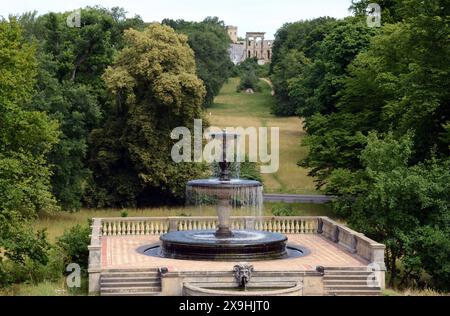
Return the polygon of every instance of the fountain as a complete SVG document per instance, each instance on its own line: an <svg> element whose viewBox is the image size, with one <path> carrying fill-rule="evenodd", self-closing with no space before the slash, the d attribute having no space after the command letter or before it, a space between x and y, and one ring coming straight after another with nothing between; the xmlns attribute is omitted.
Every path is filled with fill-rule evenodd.
<svg viewBox="0 0 450 316"><path fill-rule="evenodd" d="M188 199L198 201L206 198L215 201L217 205L218 227L216 231L183 231L171 232L161 236L161 255L166 258L192 260L219 260L224 261L241 260L260 260L281 259L287 257L287 237L279 233L245 230L231 231L230 218L233 208L237 206L249 208L260 215L263 202L263 186L259 181L243 180L238 178L233 179L230 174L230 168L231 162L227 161L227 151L230 138L237 139L240 135L224 132L211 134L212 138L222 138L222 158L220 164L220 177L213 179L206 179L194 180L187 183Z"/></svg>

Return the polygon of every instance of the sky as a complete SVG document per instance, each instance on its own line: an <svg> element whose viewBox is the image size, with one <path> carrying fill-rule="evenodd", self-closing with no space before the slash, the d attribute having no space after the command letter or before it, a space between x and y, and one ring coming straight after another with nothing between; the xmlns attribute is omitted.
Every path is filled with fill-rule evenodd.
<svg viewBox="0 0 450 316"><path fill-rule="evenodd" d="M160 21L165 18L180 19L192 21L200 21L209 16L217 16L228 25L238 26L238 35L244 37L246 32L266 32L266 39L273 39L276 31L285 23L325 16L340 18L350 15L348 9L352 0L226 0L107 0L25 0L17 0L11 1L1 0L0 5L0 16L7 17L11 14L18 14L36 10L41 15L52 11L57 12L71 11L82 7L98 5L109 8L117 6L122 7L128 12L128 16L140 15L145 22Z"/></svg>

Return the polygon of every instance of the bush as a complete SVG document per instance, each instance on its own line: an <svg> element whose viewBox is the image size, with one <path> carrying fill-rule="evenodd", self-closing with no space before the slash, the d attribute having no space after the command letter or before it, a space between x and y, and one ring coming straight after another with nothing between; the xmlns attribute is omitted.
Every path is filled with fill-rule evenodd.
<svg viewBox="0 0 450 316"><path fill-rule="evenodd" d="M64 267L71 263L75 263L80 265L82 271L86 272L88 265L88 259L89 255L88 246L90 243L90 229L89 225L84 226L78 225L66 230L62 236L58 238L56 243L58 247L62 252L64 260Z"/></svg>
<svg viewBox="0 0 450 316"><path fill-rule="evenodd" d="M258 77L253 69L251 69L242 75L239 86L238 86L237 90L238 92L248 90L246 89L251 89L256 92L256 91L260 91L259 81Z"/></svg>
<svg viewBox="0 0 450 316"><path fill-rule="evenodd" d="M287 216L295 216L295 212L292 206L293 205L280 204L278 204L272 207L272 214L275 216L282 216L280 217Z"/></svg>

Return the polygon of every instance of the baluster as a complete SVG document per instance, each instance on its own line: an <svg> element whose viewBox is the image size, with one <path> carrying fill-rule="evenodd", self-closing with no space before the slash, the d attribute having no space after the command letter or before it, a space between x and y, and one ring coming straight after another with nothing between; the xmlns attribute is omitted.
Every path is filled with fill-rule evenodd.
<svg viewBox="0 0 450 316"><path fill-rule="evenodd" d="M112 229L112 235L114 236L118 235L117 234L116 222L113 222Z"/></svg>
<svg viewBox="0 0 450 316"><path fill-rule="evenodd" d="M268 222L266 221L264 221L263 231L268 231Z"/></svg>
<svg viewBox="0 0 450 316"><path fill-rule="evenodd" d="M155 229L155 233L156 235L160 235L161 233L160 222L156 222Z"/></svg>
<svg viewBox="0 0 450 316"><path fill-rule="evenodd" d="M111 236L112 229L111 224L112 223L107 223L107 235L110 236Z"/></svg>
<svg viewBox="0 0 450 316"><path fill-rule="evenodd" d="M273 228L272 221L271 219L268 223L268 230L269 232L273 232Z"/></svg>
<svg viewBox="0 0 450 316"><path fill-rule="evenodd" d="M286 223L285 225L286 220L282 220L281 223L281 233L286 233Z"/></svg>
<svg viewBox="0 0 450 316"><path fill-rule="evenodd" d="M292 225L293 234L297 234L298 232L298 228L299 228L298 224L298 220L294 219Z"/></svg>
<svg viewBox="0 0 450 316"><path fill-rule="evenodd" d="M313 229L311 221L308 220L307 222L308 226L308 233L313 233Z"/></svg>
<svg viewBox="0 0 450 316"><path fill-rule="evenodd" d="M149 234L152 235L154 234L154 223L152 220L149 225Z"/></svg>
<svg viewBox="0 0 450 316"><path fill-rule="evenodd" d="M135 223L135 235L140 235L140 223L139 221Z"/></svg>
<svg viewBox="0 0 450 316"><path fill-rule="evenodd" d="M149 221L145 221L144 234L145 235L149 235L149 232L150 228L148 222Z"/></svg>
<svg viewBox="0 0 450 316"><path fill-rule="evenodd" d="M117 222L117 235L120 236L122 235L122 224L119 220L119 222Z"/></svg>

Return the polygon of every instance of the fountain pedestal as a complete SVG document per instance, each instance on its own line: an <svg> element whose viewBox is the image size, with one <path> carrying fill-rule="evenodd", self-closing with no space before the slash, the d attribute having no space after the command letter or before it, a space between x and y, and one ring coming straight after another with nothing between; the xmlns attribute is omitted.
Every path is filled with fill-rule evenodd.
<svg viewBox="0 0 450 316"><path fill-rule="evenodd" d="M230 220L232 209L230 205L229 204L229 200L227 199L220 199L217 206L218 224L218 229L214 235L218 238L228 238L233 237L233 234L230 228L231 224Z"/></svg>

